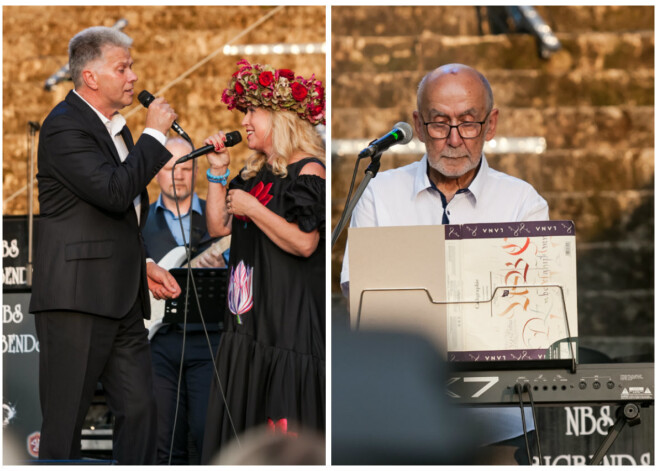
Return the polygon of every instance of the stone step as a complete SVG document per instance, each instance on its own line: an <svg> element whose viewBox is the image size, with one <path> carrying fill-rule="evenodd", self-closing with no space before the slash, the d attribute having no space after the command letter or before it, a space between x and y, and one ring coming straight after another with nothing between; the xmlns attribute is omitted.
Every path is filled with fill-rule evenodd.
<svg viewBox="0 0 660 471"><path fill-rule="evenodd" d="M550 209L550 220L572 220L576 222L577 242L610 241L623 241L632 240L643 244L653 239L653 206L654 196L652 190L601 193L585 192L572 192L568 194L546 193L540 192L547 201ZM341 198L332 200L332 229L336 226L344 206L345 194Z"/></svg>
<svg viewBox="0 0 660 471"><path fill-rule="evenodd" d="M653 214L654 193L652 188L645 190L633 190L617 192L567 192L557 193L541 192L550 206L550 219L569 219L575 221L578 241L623 241L634 240L641 243L653 240L654 233L653 222Z"/></svg>
<svg viewBox="0 0 660 471"><path fill-rule="evenodd" d="M651 241L644 245L638 243L632 244L615 244L611 243L595 244L578 244L577 249L577 274L578 286L589 286L600 291L614 291L619 289L628 290L642 290L653 289L653 264L648 262L654 257L654 248Z"/></svg>
<svg viewBox="0 0 660 471"><path fill-rule="evenodd" d="M627 164L619 166L622 181L626 179L639 186L630 188L621 188L616 177L617 166L613 156L609 158L610 165L601 165L598 160L607 156L575 154L574 170L571 165L563 165L556 161L570 162L571 155L548 156L551 161L546 162L539 159L535 164L546 169L539 172L527 169L528 165L516 165L512 162L520 157L510 158L508 165L500 165L508 159L488 159L493 168L504 169L508 173L530 182L548 202L551 219L568 219L576 222L579 242L609 241L625 241L632 240L642 243L653 239L653 209L654 193L653 188L654 174L646 170L653 165L653 149L645 149L638 152L633 151L620 159ZM340 214L344 207L353 164L337 164L337 158L333 162L332 179L333 185L331 205L333 229L338 222ZM390 168L393 163L384 156L383 169ZM356 186L362 180L364 165L359 171ZM599 172L596 167L612 169L607 172ZM548 181L555 187L548 191ZM561 172L551 170L561 168Z"/></svg>
<svg viewBox="0 0 660 471"><path fill-rule="evenodd" d="M601 6L565 6L537 6L537 11L555 33L579 33L597 31L613 31L623 32L654 29L654 10L652 6L619 6L615 5Z"/></svg>
<svg viewBox="0 0 660 471"><path fill-rule="evenodd" d="M237 57L220 55L175 84L165 92L164 96L174 107L183 122L189 123L191 130L203 121L210 122L224 121L228 118L222 114L228 109L221 102L221 93L227 86L233 72L236 68ZM11 77L3 83L3 102L15 104L9 110L6 105L4 111L4 134L23 133L27 120L35 120L42 121L56 104L64 98L73 85L69 80L56 85L51 91L45 91L43 87L45 80L61 66L61 62L49 61L49 68L42 66L31 68L30 74L16 64L4 68L5 77ZM177 62L176 67L164 68L158 64L162 61L162 56L155 54L142 55L139 65L136 58L135 70L139 78L135 86L137 92L146 89L154 93L172 82L195 64L191 62ZM319 54L303 55L289 55L278 57L279 61L272 64L276 67L290 68L298 74L309 77L313 74L325 84L325 57ZM255 63L264 63L269 60L273 63L273 57L254 55L248 58ZM200 127L205 136L209 133L207 125ZM211 129L217 129L215 123Z"/></svg>
<svg viewBox="0 0 660 471"><path fill-rule="evenodd" d="M578 304L579 320L578 327L580 334L608 336L612 338L618 336L635 336L639 338L640 334L654 332L654 293L652 289L642 290L623 290L617 289L598 291L600 290L581 290L578 285Z"/></svg>
<svg viewBox="0 0 660 471"><path fill-rule="evenodd" d="M237 68L236 64L242 57L220 53L199 66L213 52L218 48L222 48L224 41L212 47L200 48L192 40L179 48L183 51L187 51L173 61L170 67L162 67L163 57L161 52L142 52L133 54L134 64L133 69L138 76L138 84L150 82L163 85L196 66L189 77L192 80L216 80L226 86L232 74ZM20 93L26 88L33 90L43 89L44 81L68 62L66 54L24 59L23 61L5 59L3 65L4 87L5 92L17 89L15 93ZM309 77L312 73L325 83L325 56L321 54L295 54L269 55L252 54L245 57L252 63L268 64L278 68L290 68L298 75ZM173 49L169 46L165 49Z"/></svg>
<svg viewBox="0 0 660 471"><path fill-rule="evenodd" d="M654 251L652 244L645 246L618 246L613 244L609 247L595 250L584 248L587 244L578 243L576 260L578 297L578 312L607 312L611 316L626 315L634 320L637 316L648 317L648 311L653 309L653 265L647 262L653 259ZM333 292L340 292L339 281L346 237L344 233L341 242L341 250L337 249L332 252L331 265L332 275L331 284ZM600 336L603 332L602 327L580 325L579 329L581 333Z"/></svg>
<svg viewBox="0 0 660 471"><path fill-rule="evenodd" d="M542 154L495 154L487 156L489 165L495 169L529 182L541 193L564 192L587 192L645 190L652 189L654 177L654 148L630 148L623 151L574 149L570 150L549 150ZM332 157L333 200L342 200L347 194L355 163L355 157ZM381 160L381 171L402 166L420 159L420 155L400 155L384 154ZM362 162L358 171L356 186L361 181L368 163Z"/></svg>
<svg viewBox="0 0 660 471"><path fill-rule="evenodd" d="M208 6L191 5L187 6L156 6L142 7L106 6L57 6L51 7L7 6L3 8L3 28L4 32L33 31L35 18L43 19L33 35L3 34L4 47L19 47L23 52L22 58L28 57L66 54L68 41L75 34L86 27L96 25L113 26L118 19L125 18L129 23L123 31L134 39L134 47L141 52L167 52L168 61L172 54L188 54L179 47L196 44L202 50L212 43L232 38L243 31L276 7L268 6ZM325 6L289 6L281 9L267 20L267 28L255 28L246 36L239 43L270 43L286 41L303 42L306 37L325 38ZM42 40L34 41L34 35L42 36Z"/></svg>
<svg viewBox="0 0 660 471"><path fill-rule="evenodd" d="M618 334L617 329L617 325L606 327L611 333L605 336L584 336L580 335L580 344L585 347L601 352L605 354L618 363L653 362L655 357L655 343L653 335L654 330L653 326L643 330L639 329L632 335L623 336ZM589 316L585 315L584 317L588 323ZM650 302L654 302L653 301L651 292ZM614 317L618 317L615 312ZM603 325L599 321L598 325ZM626 325L626 330L630 327Z"/></svg>
<svg viewBox="0 0 660 471"><path fill-rule="evenodd" d="M600 70L586 74L579 70L567 73L548 70L501 70L493 69L486 72L494 93L495 105L500 108L506 107L591 106L614 106L623 105L652 106L654 102L654 69L614 69ZM361 72L333 74L333 105L334 109L370 107L375 106L384 108L399 104L408 104L411 109L415 107L417 86L424 74L416 71L396 71L379 73ZM355 84L372 83L373 87L356 87Z"/></svg>
<svg viewBox="0 0 660 471"><path fill-rule="evenodd" d="M431 7L417 6L394 6L382 7L360 6L332 6L332 29L333 35L381 36L386 35L416 35L423 31L441 32L446 35L477 35L479 30L476 7L472 6L443 6L435 5ZM653 6L537 6L536 10L555 33L574 32L609 31L654 30ZM483 21L484 33L489 31L487 23ZM485 7L480 7L483 12L485 18Z"/></svg>
<svg viewBox="0 0 660 471"><path fill-rule="evenodd" d="M560 71L566 73L576 69L586 72L607 69L654 69L654 30L627 33L603 32L574 35L564 33L557 35L563 47L547 61L539 58L536 51L536 43L533 37L525 35L446 36L425 31L411 36L366 37L334 36L332 41L333 55L332 60L333 74L340 75L344 73L358 71L372 73L395 71L427 71L446 63L458 62L468 64L487 74L489 69L536 69Z"/></svg>
<svg viewBox="0 0 660 471"><path fill-rule="evenodd" d="M654 110L652 106L625 106L592 107L588 106L570 107L526 108L500 108L497 132L497 136L523 137L528 136L545 137L548 149L592 148L613 149L625 149L631 147L645 147L652 146L654 141ZM332 118L332 136L336 139L364 139L368 141L387 132L394 123L401 121L412 123L413 104L402 104L395 108L366 107L362 108L334 108ZM364 119L370 115L373 119Z"/></svg>
<svg viewBox="0 0 660 471"><path fill-rule="evenodd" d="M488 156L489 165L502 172L516 176L532 183L539 192L588 191L626 191L652 188L654 176L654 148L630 148L617 152L610 149L589 150L585 149L557 150L549 150L540 155L526 154L501 154Z"/></svg>
<svg viewBox="0 0 660 471"><path fill-rule="evenodd" d="M584 248L585 244L578 243L576 264L577 272L578 300L578 312L589 312L594 304L599 304L603 307L602 300L611 300L613 292L620 293L629 300L635 299L636 309L652 309L653 291L653 265L647 262L653 259L654 250L652 245L645 246L620 246L612 245L606 248L594 249ZM332 279L333 291L339 291L339 275L343 258L343 250L333 252L332 261ZM630 310L623 307L627 304L620 301L613 306L608 306L608 310L617 309ZM596 334L598 330L588 332Z"/></svg>
<svg viewBox="0 0 660 471"><path fill-rule="evenodd" d="M256 29L245 35L238 37L246 28L235 25L224 28L220 31L216 29L174 30L152 31L148 34L142 32L138 35L132 34L126 29L127 34L133 38L132 55L137 65L138 59L145 55L156 55L163 59L163 51L170 51L175 56L171 59L176 62L197 60L223 47L231 42L232 45L289 43L293 44L316 43L325 43L325 33L322 28L306 29L303 34L292 32L293 26L284 24L267 31ZM39 61L52 57L63 63L68 60L67 47L70 37L64 35L57 41L52 41L41 45L31 41L15 37L5 40L5 47L25 49L21 61L6 58L6 62L16 62L20 64L29 61ZM74 30L71 34L75 34L78 30ZM237 57L234 62L241 58Z"/></svg>

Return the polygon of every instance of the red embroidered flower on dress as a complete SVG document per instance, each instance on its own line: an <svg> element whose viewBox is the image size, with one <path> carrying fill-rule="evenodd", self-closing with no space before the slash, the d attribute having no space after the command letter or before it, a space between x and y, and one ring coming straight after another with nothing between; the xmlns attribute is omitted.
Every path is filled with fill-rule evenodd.
<svg viewBox="0 0 660 471"><path fill-rule="evenodd" d="M259 200L259 202L265 206L270 202L273 197L269 192L272 186L272 183L268 183L267 185L264 185L263 182L259 182L256 186L251 189L249 193ZM235 215L236 218L243 221L251 221L248 217L241 215Z"/></svg>

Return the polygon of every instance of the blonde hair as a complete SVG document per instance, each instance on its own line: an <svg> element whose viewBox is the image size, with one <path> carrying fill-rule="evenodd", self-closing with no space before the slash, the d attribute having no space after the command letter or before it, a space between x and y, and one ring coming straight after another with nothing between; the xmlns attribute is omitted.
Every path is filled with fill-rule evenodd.
<svg viewBox="0 0 660 471"><path fill-rule="evenodd" d="M273 173L283 178L287 176L287 167L290 157L298 150L315 157L324 162L325 149L320 135L310 123L300 118L296 113L289 111L270 111L270 132L272 136L272 150L273 154L272 165ZM241 173L241 177L246 180L256 175L267 162L269 156L262 152L256 152L248 157L245 168Z"/></svg>

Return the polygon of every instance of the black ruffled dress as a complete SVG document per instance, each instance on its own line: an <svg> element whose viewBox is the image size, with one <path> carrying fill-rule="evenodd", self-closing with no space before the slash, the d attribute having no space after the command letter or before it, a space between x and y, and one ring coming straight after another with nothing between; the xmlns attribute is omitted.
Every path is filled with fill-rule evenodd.
<svg viewBox="0 0 660 471"><path fill-rule="evenodd" d="M229 189L238 188L255 195L267 208L291 222L296 222L303 232L319 230L321 237L316 251L308 258L292 255L279 248L253 222L234 216L232 224L232 236L228 277L227 309L224 321L225 328L216 357L216 362L231 417L230 422L217 381L213 381L209 401L202 462L207 464L223 444L234 438L231 421L238 434L254 426L267 425L282 432L297 434L301 428L321 430L325 429L325 180L315 175L298 175L303 166L311 162L323 163L314 158L307 158L289 165L287 178L278 177L265 165L256 176L246 181L239 176L230 181Z"/></svg>

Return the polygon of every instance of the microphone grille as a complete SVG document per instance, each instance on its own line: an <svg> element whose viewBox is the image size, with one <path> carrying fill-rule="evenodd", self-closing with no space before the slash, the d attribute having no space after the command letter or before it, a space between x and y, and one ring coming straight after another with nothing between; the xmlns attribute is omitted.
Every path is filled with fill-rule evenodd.
<svg viewBox="0 0 660 471"><path fill-rule="evenodd" d="M230 147L242 141L242 137L239 131L232 131L228 133L227 133L225 137L226 137L225 146Z"/></svg>
<svg viewBox="0 0 660 471"><path fill-rule="evenodd" d="M146 90L144 90L139 93L138 98L139 102L146 108L148 108L151 103L155 98L151 93Z"/></svg>
<svg viewBox="0 0 660 471"><path fill-rule="evenodd" d="M394 128L400 130L403 135L403 139L397 144L406 144L410 142L413 137L413 131L411 125L406 122L400 122L395 124Z"/></svg>

